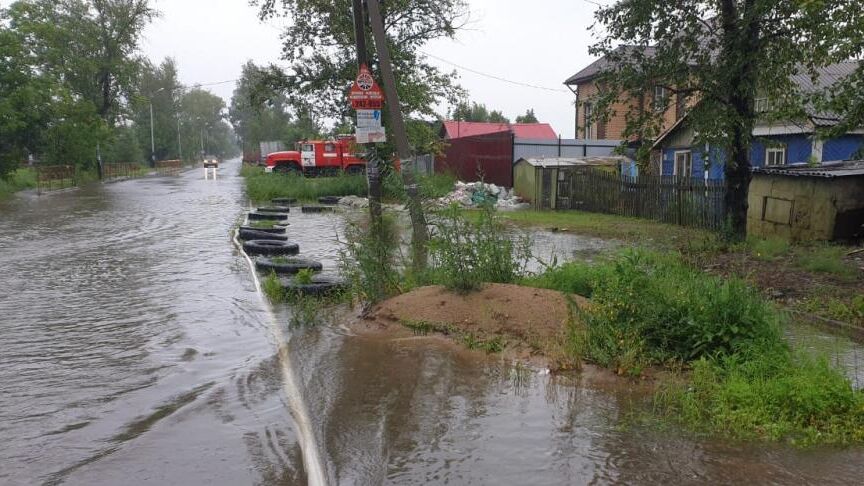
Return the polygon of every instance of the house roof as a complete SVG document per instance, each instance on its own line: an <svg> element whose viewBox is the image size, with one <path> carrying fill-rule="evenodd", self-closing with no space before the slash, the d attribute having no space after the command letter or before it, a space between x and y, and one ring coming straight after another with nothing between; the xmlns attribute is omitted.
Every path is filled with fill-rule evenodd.
<svg viewBox="0 0 864 486"><path fill-rule="evenodd" d="M566 85L575 85L583 83L592 79L609 66L612 62L608 56L604 56L570 77L563 83ZM629 58L640 53L643 57L652 57L656 51L655 47L645 46L620 46L613 51L613 54L622 58Z"/></svg>
<svg viewBox="0 0 864 486"><path fill-rule="evenodd" d="M443 124L446 138L451 139L489 134L503 132L512 132L516 137L525 138L551 140L559 138L558 136L550 125L546 123L495 123L475 122L453 121L445 121Z"/></svg>
<svg viewBox="0 0 864 486"><path fill-rule="evenodd" d="M751 169L754 174L777 175L804 177L809 177L832 178L854 176L864 176L864 161L848 161L824 162L821 166L815 167L811 167L807 165L798 165L764 167Z"/></svg>
<svg viewBox="0 0 864 486"><path fill-rule="evenodd" d="M815 93L827 89L851 75L860 67L862 61L856 61L850 60L817 68L815 79L804 68L801 72L791 75L790 78L797 86L802 93ZM809 105L806 110L810 118L816 126L835 126L842 118L839 114L832 112L819 112Z"/></svg>
<svg viewBox="0 0 864 486"><path fill-rule="evenodd" d="M631 162L626 156L587 156L585 157L532 157L520 159L515 163L524 162L536 167L559 167L582 166L616 166L624 162Z"/></svg>

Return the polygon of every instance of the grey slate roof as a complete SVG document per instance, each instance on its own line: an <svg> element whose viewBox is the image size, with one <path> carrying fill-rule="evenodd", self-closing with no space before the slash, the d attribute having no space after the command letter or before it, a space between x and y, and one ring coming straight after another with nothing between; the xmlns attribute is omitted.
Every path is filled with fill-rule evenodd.
<svg viewBox="0 0 864 486"><path fill-rule="evenodd" d="M826 162L822 165L817 167L803 166L784 166L755 168L751 171L755 174L778 175L804 177L810 177L831 178L855 176L864 176L864 161L857 161L831 162Z"/></svg>
<svg viewBox="0 0 864 486"><path fill-rule="evenodd" d="M599 73L610 65L610 61L608 57L604 56L589 65L569 78L563 83L566 85L574 85L586 82L596 77ZM623 58L628 58L635 54L641 52L644 57L652 57L657 50L653 47L631 46L621 46L612 51Z"/></svg>
<svg viewBox="0 0 864 486"><path fill-rule="evenodd" d="M790 78L798 87L801 93L812 93L821 91L832 86L855 72L861 64L861 61L846 61L818 68L815 81L807 71L802 69L803 72L791 75ZM836 125L842 117L836 113L830 112L818 112L812 107L807 107L808 114L813 123L817 126L829 126Z"/></svg>

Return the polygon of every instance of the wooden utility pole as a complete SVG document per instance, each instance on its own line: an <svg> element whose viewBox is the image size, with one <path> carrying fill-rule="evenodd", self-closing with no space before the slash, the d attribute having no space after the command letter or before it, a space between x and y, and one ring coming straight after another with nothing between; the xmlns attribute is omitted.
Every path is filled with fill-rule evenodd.
<svg viewBox="0 0 864 486"><path fill-rule="evenodd" d="M381 177L378 155L374 153L372 144L365 144L367 154L371 155L367 163L367 175L369 190L370 225L376 237L381 238L382 220L381 200L382 196ZM365 65L368 66L365 26L365 12L363 6L363 0L353 0L353 11L358 69Z"/></svg>
<svg viewBox="0 0 864 486"><path fill-rule="evenodd" d="M378 0L366 0L369 12L371 26L379 60L384 88L385 99L389 110L392 127L392 133L400 160L403 180L409 200L408 205L412 223L413 234L412 243L414 270L422 271L426 268L428 259L428 230L425 215L422 207L413 167L406 167L406 163L412 158L412 152L409 144L394 76L385 30Z"/></svg>

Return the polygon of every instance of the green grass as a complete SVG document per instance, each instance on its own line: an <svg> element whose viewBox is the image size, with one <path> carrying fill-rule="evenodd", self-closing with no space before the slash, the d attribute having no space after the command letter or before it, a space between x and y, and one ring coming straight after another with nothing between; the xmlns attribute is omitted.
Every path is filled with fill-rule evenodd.
<svg viewBox="0 0 864 486"><path fill-rule="evenodd" d="M788 255L791 249L791 245L788 240L780 238L761 239L757 238L751 238L747 240L747 246L754 257L760 260L768 261L772 261L784 256Z"/></svg>
<svg viewBox="0 0 864 486"><path fill-rule="evenodd" d="M253 220L248 222L248 226L255 228L263 228L267 229L272 228L277 225L284 222L283 221L273 220Z"/></svg>
<svg viewBox="0 0 864 486"><path fill-rule="evenodd" d="M0 199L9 197L16 192L23 190L35 188L37 184L36 171L31 168L19 168L9 174L7 178L0 178Z"/></svg>
<svg viewBox="0 0 864 486"><path fill-rule="evenodd" d="M368 193L366 179L363 175L341 175L333 177L327 177L309 178L300 176L265 173L262 168L245 166L241 170L241 175L245 177L248 196L255 201L269 201L274 198L281 197L292 197L302 201L316 201L318 197L327 196L346 196L351 195L364 196Z"/></svg>
<svg viewBox="0 0 864 486"><path fill-rule="evenodd" d="M797 306L799 310L835 320L864 327L864 295L857 295L850 298L839 297L824 293L802 299Z"/></svg>
<svg viewBox="0 0 864 486"><path fill-rule="evenodd" d="M568 330L567 345L572 356L579 356L624 375L639 375L650 366L689 370L672 380L664 381L655 399L656 411L693 429L716 435L745 439L784 440L804 445L821 443L840 444L864 442L864 393L853 390L848 379L825 360L792 351L781 334L782 316L753 289L737 279L726 279L708 275L684 263L679 255L642 251L628 251L595 263L568 263L527 280L526 284L592 297L592 306L580 311Z"/></svg>
<svg viewBox="0 0 864 486"><path fill-rule="evenodd" d="M271 302L277 303L285 301L286 297L284 288L275 272L270 272L262 281L262 290Z"/></svg>
<svg viewBox="0 0 864 486"><path fill-rule="evenodd" d="M470 332L464 332L454 325L438 323L420 320L402 320L400 324L413 331L415 335L420 335L425 336L431 333L438 333L452 337L469 349L485 351L487 354L502 353L506 346L506 342L502 336L495 336L489 339L483 339Z"/></svg>
<svg viewBox="0 0 864 486"><path fill-rule="evenodd" d="M845 279L852 279L858 274L859 270L845 263L844 258L848 249L844 247L825 244L806 247L796 249L795 261L796 265L805 270L812 272L830 274Z"/></svg>

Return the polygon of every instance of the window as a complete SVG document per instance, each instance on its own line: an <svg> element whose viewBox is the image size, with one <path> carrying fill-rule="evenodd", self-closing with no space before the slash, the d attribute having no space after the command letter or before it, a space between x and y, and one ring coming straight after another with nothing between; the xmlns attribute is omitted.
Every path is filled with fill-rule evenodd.
<svg viewBox="0 0 864 486"><path fill-rule="evenodd" d="M592 121L593 113L593 105L590 103L583 103L584 123L584 137L587 139L593 139L593 119Z"/></svg>
<svg viewBox="0 0 864 486"><path fill-rule="evenodd" d="M314 148L312 144L302 144L301 147L301 151L304 152L313 152L314 150Z"/></svg>
<svg viewBox="0 0 864 486"><path fill-rule="evenodd" d="M757 114L760 113L765 113L769 111L770 107L769 102L767 98L757 98L754 102L754 110Z"/></svg>
<svg viewBox="0 0 864 486"><path fill-rule="evenodd" d="M673 171L674 169L673 175L680 177L692 177L692 152L688 150L686 151L676 151Z"/></svg>
<svg viewBox="0 0 864 486"><path fill-rule="evenodd" d="M767 166L777 166L786 164L786 147L769 147L766 149L765 164Z"/></svg>
<svg viewBox="0 0 864 486"><path fill-rule="evenodd" d="M336 147L335 144L331 143L326 143L324 146L324 152L331 153L336 151Z"/></svg>
<svg viewBox="0 0 864 486"><path fill-rule="evenodd" d="M668 94L667 89L663 86L659 85L655 85L654 87L653 104L654 110L660 112L665 111L668 100Z"/></svg>

